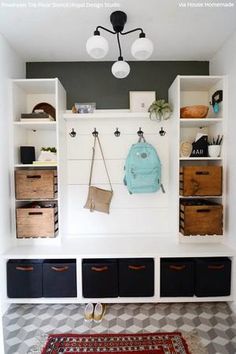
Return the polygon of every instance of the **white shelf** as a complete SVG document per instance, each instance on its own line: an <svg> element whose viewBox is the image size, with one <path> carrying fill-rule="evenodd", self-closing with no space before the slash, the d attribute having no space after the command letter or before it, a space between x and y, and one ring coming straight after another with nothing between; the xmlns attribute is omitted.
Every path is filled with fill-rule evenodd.
<svg viewBox="0 0 236 354"><path fill-rule="evenodd" d="M153 258L158 257L168 258L173 257L189 257L232 256L236 254L236 250L231 248L226 245L220 243L206 244L208 243L196 244L193 248L191 244L179 244L176 239L176 235L172 235L169 239L153 237L145 237L141 238L126 236L128 237L90 237L86 236L73 241L64 237L60 245L27 245L11 248L3 255L5 259L15 259L19 258L23 259L38 258L44 259L49 258L55 259L60 258L138 258L149 257ZM127 245L132 245L132 247L127 247ZM215 235L210 238L214 239ZM188 236L183 238L189 238Z"/></svg>
<svg viewBox="0 0 236 354"><path fill-rule="evenodd" d="M191 196L187 196L179 195L179 198L186 199L195 199L193 198L198 199L204 199L215 198L213 199L219 198L223 198L223 197L222 195L218 196L196 196L198 195Z"/></svg>
<svg viewBox="0 0 236 354"><path fill-rule="evenodd" d="M67 120L76 121L80 119L104 119L121 118L128 119L126 118L141 119L149 119L149 113L145 112L132 112L129 110L122 110L117 109L119 110L97 110L96 109L94 113L81 114L75 113L71 113L71 111L66 111L63 115L64 119Z"/></svg>
<svg viewBox="0 0 236 354"><path fill-rule="evenodd" d="M52 78L54 79L18 79L12 80L13 84L16 85L23 90L27 94L55 94L56 92L56 86L57 78Z"/></svg>
<svg viewBox="0 0 236 354"><path fill-rule="evenodd" d="M187 118L180 118L180 123L181 127L187 127L191 128L196 127L204 127L209 126L215 124L222 123L223 121L223 119L221 118L197 118L193 119Z"/></svg>
<svg viewBox="0 0 236 354"><path fill-rule="evenodd" d="M46 164L42 165L28 164L15 164L14 167L17 168L38 168L53 167L57 167L57 164Z"/></svg>
<svg viewBox="0 0 236 354"><path fill-rule="evenodd" d="M96 303L98 302L110 304L113 303L151 303L149 302L162 303L197 302L220 302L233 301L233 296L231 295L229 296L205 297L195 297L197 296L189 297L156 297L158 296L150 297L127 297L105 298L88 298L78 297L70 298L72 297L60 298L61 297L53 298L11 298L13 299L7 298L5 303L12 304L54 304L58 303L63 304L70 304L72 303L85 304L89 302Z"/></svg>
<svg viewBox="0 0 236 354"><path fill-rule="evenodd" d="M185 244L201 243L205 245L208 244L206 243L213 245L211 244L222 242L224 241L224 236L222 235L204 235L206 236L197 235L191 236L193 235L185 236L180 233L179 236L180 243Z"/></svg>
<svg viewBox="0 0 236 354"><path fill-rule="evenodd" d="M25 122L18 121L13 123L15 127L18 127L23 129L34 130L54 130L56 129L57 123L56 121L48 122L31 122L33 121Z"/></svg>
<svg viewBox="0 0 236 354"><path fill-rule="evenodd" d="M180 157L179 160L182 161L199 161L197 160L201 161L199 160L207 161L222 160L222 157Z"/></svg>
<svg viewBox="0 0 236 354"><path fill-rule="evenodd" d="M208 91L217 84L217 83L222 81L223 77L224 76L207 76L203 75L205 76L179 76L180 80L180 90L183 91Z"/></svg>

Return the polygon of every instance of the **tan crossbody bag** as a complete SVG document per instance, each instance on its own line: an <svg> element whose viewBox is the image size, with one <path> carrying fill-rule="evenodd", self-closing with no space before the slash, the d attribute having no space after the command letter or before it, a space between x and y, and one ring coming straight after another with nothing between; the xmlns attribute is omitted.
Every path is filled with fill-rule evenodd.
<svg viewBox="0 0 236 354"><path fill-rule="evenodd" d="M113 191L110 179L105 160L103 153L102 147L98 136L94 136L94 144L93 148L91 165L89 183L89 189L86 203L84 207L84 208L88 209L92 212L97 211L110 214L109 213L111 200L113 196ZM111 190L107 190L96 187L91 185L92 181L92 177L95 157L96 141L98 141L98 143L101 153L106 172L110 186Z"/></svg>

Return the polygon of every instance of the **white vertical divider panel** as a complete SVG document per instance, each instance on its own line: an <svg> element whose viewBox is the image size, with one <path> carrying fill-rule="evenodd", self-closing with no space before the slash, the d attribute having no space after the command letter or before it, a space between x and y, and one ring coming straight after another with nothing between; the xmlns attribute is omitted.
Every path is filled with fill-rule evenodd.
<svg viewBox="0 0 236 354"><path fill-rule="evenodd" d="M155 121L151 121L148 117L132 118L110 118L79 118L72 121L66 120L67 130L66 134L67 140L67 161L68 183L67 236L74 238L83 237L87 235L96 236L122 237L128 235L132 235L144 237L150 235L157 237L169 237L174 231L172 226L169 202L170 195L169 190L170 186L169 177L169 145L171 141L169 131L170 122L166 121L159 124ZM123 183L125 159L132 144L138 141L137 132L140 126L144 132L144 135L147 141L156 147L162 164L162 179L166 192L164 195L161 190L156 193L130 195ZM92 213L83 208L87 196L93 141L92 133L95 127L99 133L114 191L114 195L111 205L111 211L109 215L96 212ZM105 189L109 187L101 156L97 149L95 159L93 184ZM167 134L162 137L158 133L162 125ZM70 137L69 133L73 127L77 133L75 138ZM115 137L114 133L117 126L121 133L120 137Z"/></svg>
<svg viewBox="0 0 236 354"><path fill-rule="evenodd" d="M170 160L169 164L170 168L169 171L170 179L169 177L170 192L170 208L171 222L173 225L174 233L176 236L176 242L178 242L179 218L179 158L179 154L180 128L179 124L180 108L180 99L181 101L180 92L180 79L178 75L177 77L169 89L168 94L168 101L173 109L172 116L170 120L170 133L171 138L170 151Z"/></svg>
<svg viewBox="0 0 236 354"><path fill-rule="evenodd" d="M56 105L56 109L57 131L56 130L57 138L57 156L58 162L57 167L58 189L58 209L59 231L59 239L63 239L62 238L66 231L66 223L67 201L67 170L66 166L67 162L67 154L66 133L66 129L65 122L63 118L63 113L66 108L66 92L64 88L58 79L55 79Z"/></svg>

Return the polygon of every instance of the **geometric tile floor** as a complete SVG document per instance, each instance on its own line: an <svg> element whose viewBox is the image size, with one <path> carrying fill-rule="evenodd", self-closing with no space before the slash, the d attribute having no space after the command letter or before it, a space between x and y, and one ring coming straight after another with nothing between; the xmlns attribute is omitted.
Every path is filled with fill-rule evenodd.
<svg viewBox="0 0 236 354"><path fill-rule="evenodd" d="M84 322L83 315L84 305L73 304L63 305L59 304L21 305L11 305L3 320L4 330L5 354L26 354L37 342L39 337L44 333L66 333L70 332L77 333L135 333L165 331L169 332L177 330L189 332L195 329L201 339L202 344L207 348L209 354L236 354L236 317L226 303L175 303L173 304L112 304L107 306L106 314L103 320L100 324Z"/></svg>

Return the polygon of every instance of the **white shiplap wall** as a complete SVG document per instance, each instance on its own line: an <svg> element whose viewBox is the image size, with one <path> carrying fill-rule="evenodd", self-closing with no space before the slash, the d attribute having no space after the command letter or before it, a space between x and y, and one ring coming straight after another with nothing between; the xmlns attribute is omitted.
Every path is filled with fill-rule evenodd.
<svg viewBox="0 0 236 354"><path fill-rule="evenodd" d="M160 125L155 121L151 121L147 118L129 119L120 118L116 119L89 119L84 118L77 121L67 121L67 156L68 184L67 235L71 237L78 237L88 235L99 236L118 236L135 235L139 236L152 235L159 237L167 236L173 232L169 216L169 148L168 121ZM130 195L123 184L124 170L124 165L130 146L138 140L137 132L140 126L144 132L147 141L156 147L162 163L163 183L166 190L165 195L160 191L150 194L138 194ZM93 142L92 132L95 127L98 131L114 190L114 195L111 206L111 211L109 215L96 212L92 213L83 208L87 196L89 175ZM99 151L97 149L94 171L93 184L102 188L109 188L104 168ZM158 133L162 125L168 133L162 138ZM69 133L73 127L77 133L76 138L71 138ZM119 127L121 134L118 138L114 136L115 127Z"/></svg>

